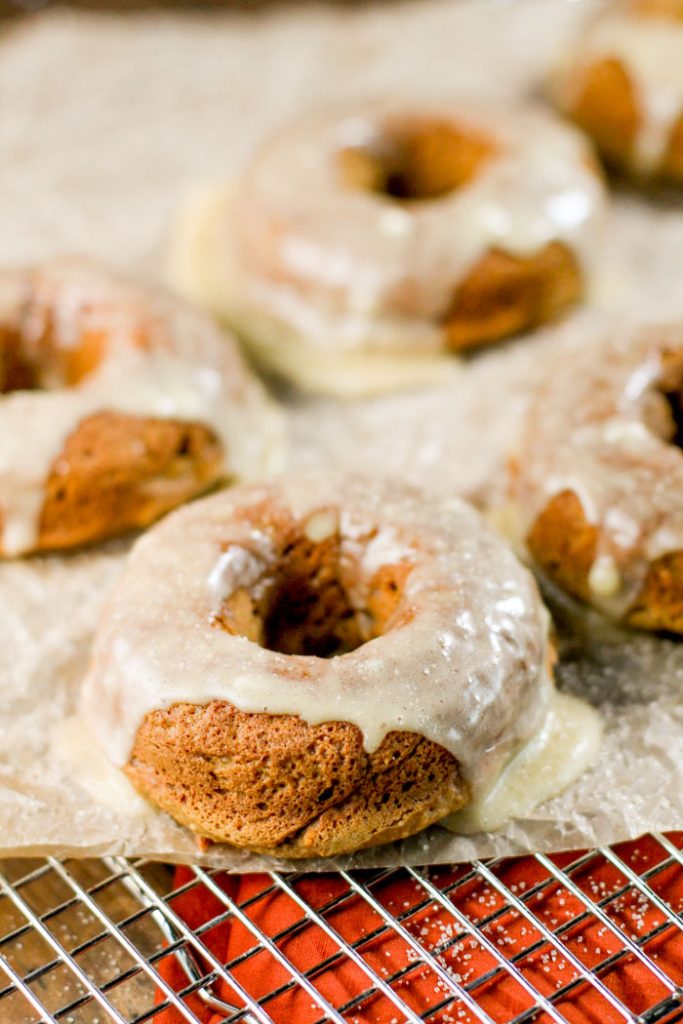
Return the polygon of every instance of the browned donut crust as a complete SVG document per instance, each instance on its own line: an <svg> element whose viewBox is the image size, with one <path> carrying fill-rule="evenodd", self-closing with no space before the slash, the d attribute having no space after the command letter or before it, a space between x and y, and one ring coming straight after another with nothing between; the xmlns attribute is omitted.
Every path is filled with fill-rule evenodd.
<svg viewBox="0 0 683 1024"><path fill-rule="evenodd" d="M683 20L683 4L682 0L630 0L629 7L632 10L645 15L667 18L671 20Z"/></svg>
<svg viewBox="0 0 683 1024"><path fill-rule="evenodd" d="M633 85L627 71L618 59L603 59L580 71L575 71L576 81L570 79L567 92L575 98L568 104L567 112L578 125L591 136L601 154L609 164L618 169L625 170L629 167L640 119Z"/></svg>
<svg viewBox="0 0 683 1024"><path fill-rule="evenodd" d="M597 62L581 73L581 84L568 111L573 120L590 135L607 163L620 172L633 174L633 149L640 121L634 88L625 66L617 59L606 59ZM665 181L683 182L683 112L672 128L668 148L656 175Z"/></svg>
<svg viewBox="0 0 683 1024"><path fill-rule="evenodd" d="M219 477L223 451L213 432L203 424L134 417L111 412L101 412L84 419L67 440L48 477L35 549L40 550L62 549L94 542L104 536L112 536L145 526L164 513L206 489Z"/></svg>
<svg viewBox="0 0 683 1024"><path fill-rule="evenodd" d="M580 298L583 286L580 271L574 256L566 246L558 242L551 242L536 254L528 257L519 257L497 250L491 250L478 261L457 291L444 322L446 345L449 350L457 352L492 342L537 326L557 317Z"/></svg>
<svg viewBox="0 0 683 1024"><path fill-rule="evenodd" d="M146 418L104 411L83 419L65 442L61 452L54 461L45 486L45 496L33 548L35 552L66 549L95 542L146 526L176 506L205 491L220 479L224 451L214 432L206 425L196 422ZM25 368L16 362L7 366L5 380L12 384L12 390L27 386L28 378ZM0 512L0 535L4 519Z"/></svg>
<svg viewBox="0 0 683 1024"><path fill-rule="evenodd" d="M126 773L138 790L193 831L212 840L288 858L339 855L357 849L396 840L416 832L466 804L470 794L452 755L436 744L412 733L390 733L375 752L367 755L359 728L347 722L331 722L311 727L296 717L244 713L225 702L215 701L206 706L179 704L149 714L140 728Z"/></svg>
<svg viewBox="0 0 683 1024"><path fill-rule="evenodd" d="M589 63L581 63L570 69L563 90L565 111L592 139L607 165L620 173L641 178L645 172L635 166L634 155L637 135L641 127L643 115L638 100L636 86L626 65L618 58L604 57ZM675 184L683 182L683 109L672 127L666 149L658 166L648 172L647 176ZM624 6L625 10L644 17L657 17L675 21L683 21L683 4L678 0L635 0Z"/></svg>
<svg viewBox="0 0 683 1024"><path fill-rule="evenodd" d="M599 530L587 521L579 498L572 490L566 490L552 498L535 522L527 538L527 546L536 563L551 580L576 598L587 602L591 600L588 577L596 556L599 537ZM639 628L683 633L683 552L674 552L659 557L651 563L641 589L624 618L628 625Z"/></svg>

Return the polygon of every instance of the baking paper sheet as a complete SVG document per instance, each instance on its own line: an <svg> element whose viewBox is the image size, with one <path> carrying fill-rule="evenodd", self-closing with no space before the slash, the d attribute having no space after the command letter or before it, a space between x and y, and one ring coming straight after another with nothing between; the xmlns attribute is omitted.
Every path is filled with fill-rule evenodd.
<svg viewBox="0 0 683 1024"><path fill-rule="evenodd" d="M0 171L0 261L11 264L67 252L87 253L148 277L162 277L170 220L184 194L198 182L231 176L272 125L322 102L364 96L468 93L503 98L536 94L543 71L591 6L559 0L525 0L504 4L463 0L458 3L420 2L342 11L309 7L278 14L116 17L61 13L36 18L0 39L0 103L2 141ZM272 866L275 862L215 846L199 858L190 834L128 792L123 783L103 781L87 740L70 725L100 606L120 569L129 543L117 541L92 552L0 564L0 853L145 854L171 860L196 859L241 870ZM441 390L348 404L312 400L288 407L292 467L328 465L409 479L424 489L463 493L480 503L500 493L502 462L535 378L584 332L618 329L617 321L683 315L683 213L673 197L640 198L623 190L616 196L612 232L592 306L533 336L492 350L468 364ZM599 763L566 793L496 835L461 838L437 828L401 844L359 854L344 863L362 866L434 862L607 843L650 830L683 828L683 643L619 633L564 606L559 617L563 639L561 684L600 706L607 730Z"/></svg>

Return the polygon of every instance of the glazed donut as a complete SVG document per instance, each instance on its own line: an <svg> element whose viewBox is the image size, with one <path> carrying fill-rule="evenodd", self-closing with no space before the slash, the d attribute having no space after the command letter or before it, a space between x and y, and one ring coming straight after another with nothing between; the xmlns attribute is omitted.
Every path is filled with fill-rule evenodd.
<svg viewBox="0 0 683 1024"><path fill-rule="evenodd" d="M547 617L532 578L507 547L466 503L424 503L414 491L364 480L326 480L305 477L230 489L172 514L137 542L100 623L82 696L83 715L110 761L120 766L142 794L202 837L284 857L338 854L408 836L466 804L494 780L512 753L537 732L547 713L552 690Z"/></svg>
<svg viewBox="0 0 683 1024"><path fill-rule="evenodd" d="M604 205L604 193L587 143L572 130L539 111L494 111L451 103L420 106L396 102L309 117L265 144L235 187L209 190L188 208L174 244L172 274L180 288L227 320L246 340L263 366L304 388L346 395L377 392L442 379L447 355L493 342L551 319L583 295Z"/></svg>
<svg viewBox="0 0 683 1024"><path fill-rule="evenodd" d="M513 469L513 492L528 550L545 575L573 596L595 606L614 619L636 627L683 633L683 338L681 325L624 332L597 345L593 339L559 361L532 403Z"/></svg>
<svg viewBox="0 0 683 1024"><path fill-rule="evenodd" d="M683 181L683 0L627 0L611 6L590 25L557 77L554 89L558 105L590 135L607 163L616 169L636 177L667 180L679 184Z"/></svg>
<svg viewBox="0 0 683 1024"><path fill-rule="evenodd" d="M67 262L30 270L4 272L0 281L0 556L13 556L86 544L145 526L165 512L226 478L255 476L274 457L280 420L243 364L235 344L205 316L167 295L133 286L81 262Z"/></svg>

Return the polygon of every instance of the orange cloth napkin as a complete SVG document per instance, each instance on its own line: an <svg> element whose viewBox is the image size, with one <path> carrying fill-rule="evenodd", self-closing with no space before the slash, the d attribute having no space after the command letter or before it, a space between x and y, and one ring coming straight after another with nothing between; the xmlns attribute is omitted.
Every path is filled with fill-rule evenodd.
<svg viewBox="0 0 683 1024"><path fill-rule="evenodd" d="M556 1002L557 1009L572 1024L616 1024L624 1019L604 994L583 979L569 953L589 972L624 947L621 933L638 940L662 924L660 932L644 944L643 950L674 983L683 985L683 932L652 902L632 888L617 896L629 879L598 853L570 875L593 905L610 897L603 906L616 930L585 911L585 904L531 856L497 863L494 874L525 903L536 921L527 920L478 874L468 879L471 865L430 868L429 878L481 932L461 937L464 930L447 909L431 900L425 889L403 870L359 875L382 906L405 927L427 952L436 953L441 966L455 982L471 986L480 976L484 981L470 989L473 998L496 1021L510 1021L537 1001L509 969L492 971L501 960L513 961L536 993L549 997L576 979L577 983ZM263 874L237 876L218 873L213 876L219 886L267 936L274 937L291 927L287 934L275 940L280 951L297 970L305 972L322 965L309 977L319 993L336 1008L357 1000L344 1016L352 1024L402 1024L406 1017L384 992L373 991L372 980L317 923L306 920L295 900ZM322 915L343 940L353 943L369 968L389 982L400 998L420 1016L433 1009L429 1024L467 1024L478 1020L460 997L443 1007L453 988L430 965L423 962L402 935L388 928L380 915L337 874L299 876L293 883L298 894ZM169 903L192 929L202 929L201 939L224 966L242 958L230 967L232 977L257 1001L288 984L293 976L232 914L226 919L226 905L197 878L191 868L177 868L174 887L190 886ZM630 953L599 971L602 983L636 1015L667 998L667 987L653 971ZM652 836L615 847L619 857L639 875L663 865L648 877L656 893L678 913L683 913L683 868L666 863L668 854ZM262 1004L275 1024L311 1024L326 1015L310 994L295 983ZM160 961L160 973L177 993L188 987L188 979L174 954ZM184 1000L203 1023L219 1024L224 1018L192 993ZM241 995L219 979L212 988L216 997L242 1007ZM168 1006L155 1020L162 1024L183 1024L179 1011ZM561 935L560 948L545 940L535 921ZM573 852L551 858L559 868L571 864L579 855ZM683 847L683 832L668 835L677 848ZM212 965L200 961L202 970L208 974ZM166 1001L161 991L156 1002Z"/></svg>

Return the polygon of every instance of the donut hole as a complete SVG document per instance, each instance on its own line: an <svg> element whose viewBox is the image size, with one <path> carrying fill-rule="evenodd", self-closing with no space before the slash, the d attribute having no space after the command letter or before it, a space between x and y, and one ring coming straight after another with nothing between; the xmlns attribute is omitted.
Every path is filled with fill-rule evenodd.
<svg viewBox="0 0 683 1024"><path fill-rule="evenodd" d="M642 421L653 434L670 444L683 450L683 352L673 351L663 354L663 368L659 378L653 386L645 392L642 403L641 414Z"/></svg>
<svg viewBox="0 0 683 1024"><path fill-rule="evenodd" d="M362 147L346 147L339 152L339 161L342 179L347 186L377 193L398 201L416 201L437 199L450 193L463 186L473 179L496 149L491 140L444 119L424 118L388 125L373 144Z"/></svg>
<svg viewBox="0 0 683 1024"><path fill-rule="evenodd" d="M369 623L364 623L340 577L334 557L325 557L321 549L326 545L316 545L311 548L304 543L298 543L287 552L278 570L276 581L269 594L263 621L262 645L268 649L289 655L303 655L327 658L350 652L358 648L369 638Z"/></svg>
<svg viewBox="0 0 683 1024"><path fill-rule="evenodd" d="M646 421L652 430L670 444L683 449L683 392L679 390L657 392L660 404L658 411L653 402L646 414Z"/></svg>
<svg viewBox="0 0 683 1024"><path fill-rule="evenodd" d="M365 573L358 559L350 555L338 532L319 540L311 540L303 531L285 543L273 564L264 569L262 578L256 585L235 590L215 618L216 623L232 634L244 636L263 647L283 654L329 658L349 653L394 627L409 614L404 607L404 582L411 568L407 561L383 565L370 574Z"/></svg>
<svg viewBox="0 0 683 1024"><path fill-rule="evenodd" d="M5 394L25 390L58 390L75 386L97 369L104 357L106 342L104 333L96 331L85 331L78 339L78 344L69 346L61 344L48 323L36 332L25 332L15 329L0 327L0 393Z"/></svg>

